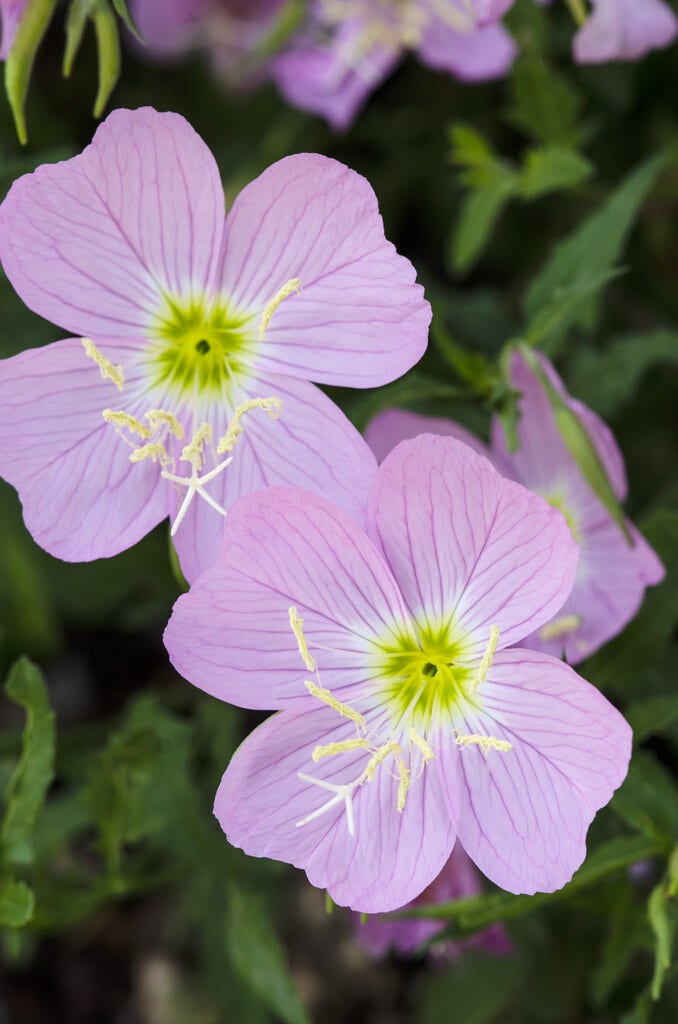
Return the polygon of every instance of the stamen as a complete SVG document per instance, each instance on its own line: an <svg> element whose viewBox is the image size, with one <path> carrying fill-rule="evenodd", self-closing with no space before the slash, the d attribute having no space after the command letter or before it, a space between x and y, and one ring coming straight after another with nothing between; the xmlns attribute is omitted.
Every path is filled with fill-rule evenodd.
<svg viewBox="0 0 678 1024"><path fill-rule="evenodd" d="M318 698L342 716L352 720L360 731L367 732L367 724L364 716L347 704L342 703L333 696L329 690L308 680L304 683L311 695Z"/></svg>
<svg viewBox="0 0 678 1024"><path fill-rule="evenodd" d="M316 671L317 667L317 663L310 654L305 636L303 630L303 619L299 616L298 609L294 606L290 606L288 610L290 625L297 640L299 652L308 671Z"/></svg>
<svg viewBox="0 0 678 1024"><path fill-rule="evenodd" d="M110 379L117 388L122 391L124 387L124 375L122 366L112 364L97 348L91 340L83 337L82 342L86 355L98 365L103 379Z"/></svg>
<svg viewBox="0 0 678 1024"><path fill-rule="evenodd" d="M364 781L372 781L374 777L376 770L389 755L401 753L400 745L395 741L389 741L374 752L367 765L363 773Z"/></svg>
<svg viewBox="0 0 678 1024"><path fill-rule="evenodd" d="M425 765L431 760L435 758L435 754L432 748L425 739L418 734L414 728L411 728L409 734L409 739L410 743L415 745L421 752L423 760L423 765Z"/></svg>
<svg viewBox="0 0 678 1024"><path fill-rule="evenodd" d="M282 302L293 293L300 294L302 287L301 279L295 278L290 280L285 284L281 288L267 305L263 311L259 334L259 340L263 340L264 337L273 315Z"/></svg>
<svg viewBox="0 0 678 1024"><path fill-rule="evenodd" d="M334 742L324 745L317 745L312 754L312 759L316 762L326 756L358 750L371 750L369 742L363 738L356 738L338 742Z"/></svg>
<svg viewBox="0 0 678 1024"><path fill-rule="evenodd" d="M102 415L106 422L113 424L115 428L119 433L124 428L137 435L144 440L152 437L151 431L146 426L133 416L124 411L116 411L109 409L104 409Z"/></svg>
<svg viewBox="0 0 678 1024"><path fill-rule="evenodd" d="M571 614L556 619L542 627L539 631L540 638L544 640L553 640L558 639L574 631L581 625L582 619L581 615Z"/></svg>
<svg viewBox="0 0 678 1024"><path fill-rule="evenodd" d="M163 444L159 442L150 442L147 444L137 448L129 455L129 462L136 463L150 457L153 463L159 461L161 465L165 465L171 460Z"/></svg>
<svg viewBox="0 0 678 1024"><path fill-rule="evenodd" d="M263 408L273 420L280 416L282 401L276 397L248 399L237 407L225 434L219 442L217 449L218 454L232 451L239 437L244 431L240 421L245 413L257 408Z"/></svg>
<svg viewBox="0 0 678 1024"><path fill-rule="evenodd" d="M144 414L154 431L163 426L167 427L173 435L179 439L184 437L184 428L173 413L162 409L153 409Z"/></svg>
<svg viewBox="0 0 678 1024"><path fill-rule="evenodd" d="M405 763L402 758L398 758L396 765L399 776L399 784L397 796L397 809L400 814L403 811L406 803L407 794L410 788L411 776L411 770Z"/></svg>
<svg viewBox="0 0 678 1024"><path fill-rule="evenodd" d="M479 746L485 758L491 750L496 750L502 752L507 752L513 749L513 744L507 741L498 739L494 737L475 734L465 735L458 734L456 737L456 746L463 748L473 745Z"/></svg>
<svg viewBox="0 0 678 1024"><path fill-rule="evenodd" d="M468 690L469 694L473 694L476 689L486 678L491 667L494 655L496 651L500 634L498 625L494 624L491 628L487 646L482 658L477 672L469 686Z"/></svg>
<svg viewBox="0 0 678 1024"><path fill-rule="evenodd" d="M181 461L187 461L191 463L196 471L202 469L204 458L204 449L205 443L212 440L213 434L211 425L203 421L195 432L191 440L182 450L180 457Z"/></svg>

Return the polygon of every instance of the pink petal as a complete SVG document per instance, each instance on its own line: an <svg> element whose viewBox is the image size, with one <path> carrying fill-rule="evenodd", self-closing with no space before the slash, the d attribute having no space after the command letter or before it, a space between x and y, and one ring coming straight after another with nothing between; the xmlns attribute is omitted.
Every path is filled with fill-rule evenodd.
<svg viewBox="0 0 678 1024"><path fill-rule="evenodd" d="M363 752L327 756L315 764L310 757L315 745L341 741L355 736L355 728L326 707L309 707L281 712L262 724L239 748L224 776L215 800L215 813L229 841L253 856L276 858L305 869L311 884L326 889L336 903L368 914L396 909L420 893L439 874L455 843L437 772L429 768L410 788L402 814L397 811L398 780L387 761L378 769L373 780L354 793L355 835L350 835L343 803L299 828L295 824L322 806L333 794L298 778L298 772L339 783L354 780L365 767L370 754Z"/></svg>
<svg viewBox="0 0 678 1024"><path fill-rule="evenodd" d="M323 686L334 692L357 686L375 672L367 654L375 637L390 637L394 625L404 622L405 613L399 591L379 552L350 517L317 495L294 488L275 488L242 496L229 513L220 558L176 604L164 637L174 667L195 685L221 699L249 708L278 708L309 698L304 683L308 677L289 623L289 606L298 606L311 652L319 664Z"/></svg>
<svg viewBox="0 0 678 1024"><path fill-rule="evenodd" d="M663 48L673 43L678 35L678 20L668 5L661 0L593 0L594 10L586 22L576 34L573 44L574 58L581 63L594 63L615 60L634 60L644 56L653 49Z"/></svg>
<svg viewBox="0 0 678 1024"><path fill-rule="evenodd" d="M24 509L25 524L35 540L51 554L68 561L87 561L115 554L133 545L168 514L168 494L157 467L148 462L133 464L128 459L130 450L102 416L103 408L121 408L114 385L102 379L97 366L86 357L80 340L71 339L28 351L0 363L0 474L18 490ZM127 361L132 345L110 342L103 347L112 362ZM126 392L135 394L134 376L127 377ZM142 413L128 405L129 412Z"/></svg>
<svg viewBox="0 0 678 1024"><path fill-rule="evenodd" d="M282 399L282 411L279 419L273 421L263 410L249 412L243 421L244 430L233 452L234 462L207 488L213 497L227 510L240 495L271 485L293 484L322 494L357 521L363 522L368 493L376 470L376 462L368 446L338 407L315 386L307 382L270 374L247 381L229 408L222 403L209 418L215 425L216 436L223 434L237 404L249 398L272 396ZM216 561L220 548L224 522L204 501L194 501L174 541L185 577L191 581Z"/></svg>
<svg viewBox="0 0 678 1024"><path fill-rule="evenodd" d="M352 20L339 24L326 45L317 45L312 35L298 39L291 47L276 58L271 67L271 76L287 101L293 105L324 117L334 129L341 130L348 127L369 96L392 71L400 58L400 52L377 44L364 53L360 46L360 39L365 26ZM351 53L361 55L351 60Z"/></svg>
<svg viewBox="0 0 678 1024"><path fill-rule="evenodd" d="M303 154L279 160L242 191L228 216L223 254L223 288L237 308L263 311L286 283L299 278L303 290L284 299L274 313L259 349L258 365L265 371L313 379L322 383L367 387L391 381L409 369L424 353L431 313L410 261L400 256L385 238L375 195L367 181L341 164L324 156Z"/></svg>
<svg viewBox="0 0 678 1024"><path fill-rule="evenodd" d="M482 753L478 746L450 749L446 759L449 776L448 801L462 845L481 870L499 886L513 893L551 892L565 885L586 856L586 831L597 810L607 803L626 775L631 751L631 730L623 718L603 696L567 666L543 654L517 649L496 654L488 678L478 691L478 713L469 712L458 728L460 733L486 735L513 743L513 750Z"/></svg>
<svg viewBox="0 0 678 1024"><path fill-rule="evenodd" d="M454 437L461 441L480 454L489 457L488 447L467 429L451 420L429 417L398 409L388 409L374 416L367 425L364 431L365 439L381 464L389 452L402 440L412 439L423 433Z"/></svg>
<svg viewBox="0 0 678 1024"><path fill-rule="evenodd" d="M41 167L15 182L0 209L0 248L4 270L20 296L32 310L72 332L89 337L144 335L166 292L182 296L210 287L222 237L224 201L219 173L210 151L181 116L147 109L114 111L98 129L91 145L71 160Z"/></svg>
<svg viewBox="0 0 678 1024"><path fill-rule="evenodd" d="M131 0L130 9L141 34L146 52L162 55L180 53L189 48L195 39L197 28L212 6L214 0L163 0L162 5L156 0Z"/></svg>
<svg viewBox="0 0 678 1024"><path fill-rule="evenodd" d="M537 496L499 475L490 462L455 439L426 435L400 444L380 466L368 507L368 534L380 543L413 617L438 626L453 617L460 633L472 636L468 657L482 656L493 624L500 626L500 648L514 643L551 618L562 605L573 585L578 557L577 546L562 516Z"/></svg>
<svg viewBox="0 0 678 1024"><path fill-rule="evenodd" d="M0 13L2 29L2 40L0 48L0 60L6 60L12 45L28 0L0 0Z"/></svg>
<svg viewBox="0 0 678 1024"><path fill-rule="evenodd" d="M436 70L447 71L464 81L482 81L501 77L509 70L519 50L513 39L502 25L496 24L470 32L456 32L440 18L431 21L418 48L419 57L425 63Z"/></svg>

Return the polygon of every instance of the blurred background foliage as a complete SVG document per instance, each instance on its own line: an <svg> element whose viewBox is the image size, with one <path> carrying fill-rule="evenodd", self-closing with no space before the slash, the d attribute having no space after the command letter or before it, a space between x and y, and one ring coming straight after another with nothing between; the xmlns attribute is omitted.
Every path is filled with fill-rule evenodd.
<svg viewBox="0 0 678 1024"><path fill-rule="evenodd" d="M523 53L505 82L465 86L408 60L373 97L350 131L333 135L320 120L286 107L270 85L240 96L225 92L197 57L171 65L148 62L138 44L127 45L112 105L177 110L190 120L216 154L229 200L269 163L291 152L316 151L335 156L366 175L377 191L389 238L415 263L435 311L430 347L422 362L403 379L376 392L330 392L360 428L377 410L393 405L454 418L485 435L492 410L511 420L514 405L499 359L506 342L525 339L552 355L572 391L609 421L626 456L630 485L629 512L661 555L668 572L626 631L579 668L617 703L635 727L636 749L628 780L590 830L588 860L571 885L553 896L515 897L496 891L443 908L447 935L464 937L497 920L505 921L515 952L504 959L468 952L447 968L434 960L370 962L355 943L352 915L326 907L301 874L281 865L248 859L228 846L210 812L214 790L234 748L259 719L195 691L171 671L160 637L179 587L171 570L165 524L134 549L106 562L68 566L38 550L23 526L15 493L0 489L0 661L7 688L0 702L0 1021L21 1024L263 1024L268 1021L383 1022L502 1024L671 1024L678 1019L678 976L672 944L678 918L678 643L678 66L675 47L635 64L577 68L569 56L571 25L565 4L544 8L522 0L508 18ZM29 145L18 145L9 108L0 103L0 187L40 163L75 154L90 140L97 71L95 47L86 40L71 79L60 80L64 24L55 22L42 45L28 98ZM0 281L0 356L55 340L57 330L27 311L4 279Z"/></svg>

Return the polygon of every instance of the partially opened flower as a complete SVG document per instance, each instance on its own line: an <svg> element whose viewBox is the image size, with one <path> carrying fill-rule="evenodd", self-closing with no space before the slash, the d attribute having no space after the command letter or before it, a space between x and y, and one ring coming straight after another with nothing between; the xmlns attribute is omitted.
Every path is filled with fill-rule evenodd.
<svg viewBox="0 0 678 1024"><path fill-rule="evenodd" d="M80 157L35 171L15 182L0 210L0 257L8 277L29 308L81 337L23 353L0 364L0 473L19 490L28 527L42 547L61 558L79 561L115 554L134 543L167 515L175 515L176 544L184 571L190 579L217 556L224 512L238 494L273 483L297 483L327 494L350 514L362 519L375 463L371 452L338 408L308 381L369 387L396 378L418 360L425 347L430 311L411 266L385 239L374 193L364 179L336 161L317 155L291 156L273 165L241 193L224 222L224 195L216 163L204 143L181 116L145 110L113 112ZM243 425L231 467L225 464Z"/></svg>
<svg viewBox="0 0 678 1024"><path fill-rule="evenodd" d="M398 446L380 467L370 492L366 533L326 499L295 488L273 488L243 497L230 513L218 562L177 602L166 632L166 645L177 670L205 691L244 707L281 709L243 742L226 771L216 798L215 812L229 840L252 855L276 858L304 868L312 884L326 888L336 902L370 914L400 907L421 893L441 872L457 840L490 880L513 892L551 891L565 884L584 858L587 826L625 776L630 752L631 731L617 711L570 667L545 654L510 647L553 617L569 593L576 574L577 547L561 514L537 496L499 474L489 461L454 439L426 435Z"/></svg>
<svg viewBox="0 0 678 1024"><path fill-rule="evenodd" d="M678 19L668 5L662 0L592 0L593 11L574 37L573 48L575 59L581 63L597 63L615 60L634 60L642 57L652 50L668 46L678 38Z"/></svg>
<svg viewBox="0 0 678 1024"><path fill-rule="evenodd" d="M295 105L322 115L336 128L346 127L370 94L391 71L408 50L415 51L423 63L437 70L446 71L465 81L479 81L499 77L506 73L517 52L510 34L497 22L514 0L404 0L395 4L390 0L316 0L307 26L271 66L271 75L287 99Z"/></svg>
<svg viewBox="0 0 678 1024"><path fill-rule="evenodd" d="M623 629L639 609L646 587L661 582L665 572L655 552L628 520L626 536L591 489L559 431L547 393L518 350L511 357L510 377L513 387L521 393L517 452L511 452L499 417L493 423L490 449L452 421L430 418L392 409L377 415L367 427L366 438L380 460L401 440L426 432L460 437L489 456L500 472L539 494L563 513L580 548L579 568L573 590L558 614L524 639L523 645L561 657L573 664L584 659ZM622 456L609 429L595 413L568 395L560 379L545 356L539 356L542 369L584 426L605 469L617 498L623 502L627 488Z"/></svg>
<svg viewBox="0 0 678 1024"><path fill-rule="evenodd" d="M417 954L424 945L445 929L447 921L422 918L400 919L371 915L366 918L357 914L355 935L362 948L372 956L380 957L392 951L406 957ZM472 862L458 842L439 876L408 906L442 903L478 895L483 891L480 877ZM433 946L433 953L437 960L451 962L456 960L468 949L475 949L497 955L508 954L511 950L511 944L504 928L496 923L471 937L458 941L448 939Z"/></svg>

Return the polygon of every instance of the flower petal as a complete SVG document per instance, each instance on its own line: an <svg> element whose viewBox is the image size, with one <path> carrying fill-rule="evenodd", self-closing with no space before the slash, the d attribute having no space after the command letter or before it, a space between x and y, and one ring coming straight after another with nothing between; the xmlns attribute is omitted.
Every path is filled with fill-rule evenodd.
<svg viewBox="0 0 678 1024"><path fill-rule="evenodd" d="M355 730L328 708L304 708L278 713L261 725L239 748L223 778L215 800L215 813L230 842L253 856L276 858L304 869L312 885L327 889L336 903L366 913L384 912L398 908L420 893L439 874L453 847L454 839L437 772L429 767L410 788L403 812L397 810L398 779L389 760L376 769L375 777L354 792L355 835L350 835L343 801L312 821L296 825L332 798L333 793L299 778L299 772L338 784L352 781L362 773L370 756L365 752L337 754L314 763L310 757L316 744L339 742L355 735Z"/></svg>
<svg viewBox="0 0 678 1024"><path fill-rule="evenodd" d="M516 649L497 653L488 677L478 690L479 711L457 727L460 733L487 735L513 743L511 751L490 750L485 756L476 744L449 750L445 761L449 779L448 802L463 847L487 877L506 890L516 893L552 892L566 884L586 856L586 831L597 810L606 804L627 773L631 750L631 729L614 707L594 688L563 663L537 652Z"/></svg>
<svg viewBox="0 0 678 1024"><path fill-rule="evenodd" d="M336 405L315 386L307 382L270 374L244 383L230 408L222 403L207 418L217 423L216 436L223 434L236 405L251 398L270 396L281 398L282 410L279 419L273 420L262 410L252 410L242 422L244 429L233 452L234 462L208 488L213 497L227 510L240 495L272 485L294 485L321 493L363 525L368 493L377 468L373 454L359 433ZM190 582L216 561L221 545L224 521L205 502L195 500L176 536L175 543L184 574Z"/></svg>
<svg viewBox="0 0 678 1024"><path fill-rule="evenodd" d="M0 209L0 251L7 276L25 303L42 316L79 335L114 336L143 335L165 292L182 295L207 288L211 282L222 238L224 205L222 185L213 156L188 123L180 115L147 109L114 111L98 129L91 145L71 160L41 167L15 182Z"/></svg>
<svg viewBox="0 0 678 1024"><path fill-rule="evenodd" d="M456 32L441 17L430 21L418 50L419 56L424 63L437 70L447 71L464 81L482 81L501 77L509 70L518 52L517 46L511 36L502 25L496 24L470 32Z"/></svg>
<svg viewBox="0 0 678 1024"><path fill-rule="evenodd" d="M97 366L86 357L80 339L71 339L28 351L0 363L0 474L18 490L24 509L25 523L35 540L51 554L68 561L87 561L116 554L134 544L168 514L168 493L158 469L149 462L133 464L129 461L129 448L102 417L102 409L116 405L116 389L110 381L102 380ZM105 344L106 355L115 363L129 355L131 344ZM125 389L134 392L134 379L129 377Z"/></svg>
<svg viewBox="0 0 678 1024"><path fill-rule="evenodd" d="M366 654L374 637L383 637L406 617L399 591L381 555L351 518L319 496L294 488L274 487L239 498L227 517L223 546L218 561L194 583L189 593L178 599L164 637L173 664L191 683L222 699L249 708L279 708L309 697L303 682L311 677L305 668L289 623L289 607L298 606L311 652L318 662L323 685L333 692L345 689L346 694L373 673Z"/></svg>
<svg viewBox="0 0 678 1024"><path fill-rule="evenodd" d="M670 45L678 35L678 20L668 5L661 0L593 0L594 10L574 38L573 49L575 60L580 63L595 63L616 60L636 60L652 50Z"/></svg>
<svg viewBox="0 0 678 1024"><path fill-rule="evenodd" d="M282 373L319 382L362 387L375 386L397 378L418 361L426 347L431 310L415 280L414 268L385 238L376 198L367 180L338 162L320 155L302 154L279 160L242 191L227 218L223 255L222 288L238 309L248 309L260 316L289 281L301 280L301 294L292 293L275 309L258 350L258 366L266 372Z"/></svg>
<svg viewBox="0 0 678 1024"><path fill-rule="evenodd" d="M428 417L398 409L387 409L374 416L367 425L364 431L365 439L374 452L379 462L383 461L388 453L402 440L412 439L422 433L426 433L455 437L480 454L489 457L488 447L470 431L450 419Z"/></svg>
<svg viewBox="0 0 678 1024"><path fill-rule="evenodd" d="M561 514L524 488L500 476L490 462L456 439L425 435L402 443L381 463L368 505L368 534L380 543L414 619L427 618L437 625L453 619L460 632L473 637L468 657L481 656L485 648L492 624L500 626L500 647L509 646L548 620L561 607L574 582L578 558L577 546Z"/></svg>

